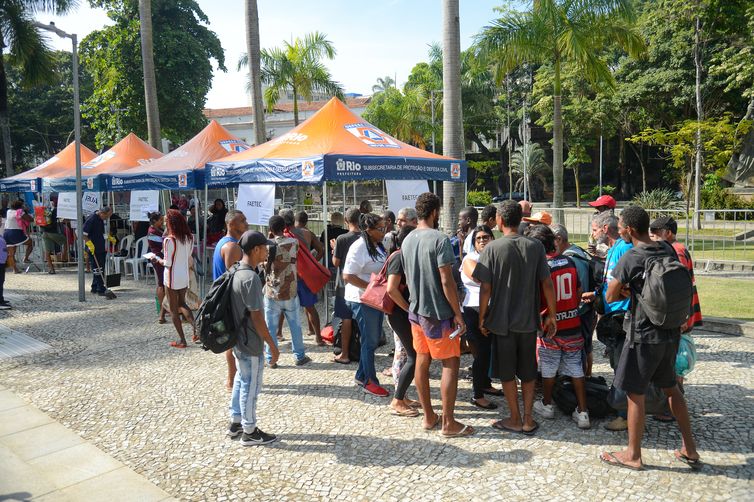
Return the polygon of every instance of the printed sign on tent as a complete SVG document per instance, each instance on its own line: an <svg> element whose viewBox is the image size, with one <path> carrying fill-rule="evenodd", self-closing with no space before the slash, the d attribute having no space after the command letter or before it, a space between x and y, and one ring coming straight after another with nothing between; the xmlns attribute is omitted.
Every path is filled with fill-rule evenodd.
<svg viewBox="0 0 754 502"><path fill-rule="evenodd" d="M83 194L82 203L82 210L84 215L88 215L100 209L100 192L87 192Z"/></svg>
<svg viewBox="0 0 754 502"><path fill-rule="evenodd" d="M414 207L416 199L420 194L429 191L427 180L408 180L404 181L392 180L386 180L386 189L388 197L388 206L390 210L397 214L400 209L407 207Z"/></svg>
<svg viewBox="0 0 754 502"><path fill-rule="evenodd" d="M151 191L131 191L130 208L130 221L149 221L148 213L157 211L159 207L159 191L155 190Z"/></svg>
<svg viewBox="0 0 754 502"><path fill-rule="evenodd" d="M76 220L76 192L62 192L58 194L57 209L57 217L63 219Z"/></svg>
<svg viewBox="0 0 754 502"><path fill-rule="evenodd" d="M237 209L241 210L245 215L249 224L260 225L268 225L270 217L274 214L275 189L275 185L271 184L240 184L238 187Z"/></svg>

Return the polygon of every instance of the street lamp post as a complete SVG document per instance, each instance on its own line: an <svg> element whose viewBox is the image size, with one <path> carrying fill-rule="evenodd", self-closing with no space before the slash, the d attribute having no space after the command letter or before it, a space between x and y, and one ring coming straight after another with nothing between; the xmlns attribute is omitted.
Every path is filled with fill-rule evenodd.
<svg viewBox="0 0 754 502"><path fill-rule="evenodd" d="M76 206L77 220L76 233L77 237L76 246L79 296L79 302L85 302L85 282L83 254L84 250L83 241L83 215L82 200L83 194L81 168L81 142L80 119L79 88L79 75L77 45L77 34L69 34L56 27L53 22L46 24L35 22L35 27L54 33L62 38L69 38L72 42L72 64L74 97L73 102L74 119L75 155L76 197Z"/></svg>

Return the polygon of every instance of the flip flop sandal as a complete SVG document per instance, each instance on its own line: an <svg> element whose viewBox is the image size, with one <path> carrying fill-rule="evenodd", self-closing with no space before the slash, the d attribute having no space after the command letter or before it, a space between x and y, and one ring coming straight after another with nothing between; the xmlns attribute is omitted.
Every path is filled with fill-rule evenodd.
<svg viewBox="0 0 754 502"><path fill-rule="evenodd" d="M485 405L480 404L476 399L472 399L470 402L474 405L482 409L491 410L497 409L498 405L493 402L490 401L489 404Z"/></svg>
<svg viewBox="0 0 754 502"><path fill-rule="evenodd" d="M436 414L437 418L435 422L430 426L429 427L425 426L424 425L424 430L428 432L434 430L440 423L442 418L440 413Z"/></svg>
<svg viewBox="0 0 754 502"><path fill-rule="evenodd" d="M493 389L487 389L482 392L486 395L488 395L500 397L504 396L504 392L500 389L496 389L492 388Z"/></svg>
<svg viewBox="0 0 754 502"><path fill-rule="evenodd" d="M652 416L653 420L663 423L670 423L676 421L675 417L671 416L661 415L663 416L654 415Z"/></svg>
<svg viewBox="0 0 754 502"><path fill-rule="evenodd" d="M165 324L168 322L164 319L158 319L157 322L159 324Z"/></svg>
<svg viewBox="0 0 754 502"><path fill-rule="evenodd" d="M333 358L332 361L339 364L347 365L351 363L351 361L349 360L345 361L335 358Z"/></svg>
<svg viewBox="0 0 754 502"><path fill-rule="evenodd" d="M702 468L703 464L700 459L692 459L676 450L674 454L677 460L686 464L694 470L698 470Z"/></svg>
<svg viewBox="0 0 754 502"><path fill-rule="evenodd" d="M533 436L535 433L539 428L539 423L535 422L535 427L529 430L522 429L521 433L522 432L525 435L529 436Z"/></svg>
<svg viewBox="0 0 754 502"><path fill-rule="evenodd" d="M193 337L192 335L192 342L196 344L202 343L201 342L201 340L199 336L198 335L194 335Z"/></svg>
<svg viewBox="0 0 754 502"><path fill-rule="evenodd" d="M391 407L392 413L392 415L403 417L415 417L419 416L419 412L415 409L411 408L407 410L400 410L392 409Z"/></svg>
<svg viewBox="0 0 754 502"><path fill-rule="evenodd" d="M177 342L174 341L169 343L170 347L176 348L183 349L187 348L187 345L185 343Z"/></svg>
<svg viewBox="0 0 754 502"><path fill-rule="evenodd" d="M445 438L457 438L464 437L472 435L475 431L472 427L468 425L464 425L460 431L456 433L448 433L440 432L440 435Z"/></svg>
<svg viewBox="0 0 754 502"><path fill-rule="evenodd" d="M614 452L605 452L599 457L602 462L611 466L616 467L627 469L635 471L644 471L644 465L637 467L626 464L622 462L616 457L615 458ZM602 455L607 455L607 458L606 458Z"/></svg>
<svg viewBox="0 0 754 502"><path fill-rule="evenodd" d="M492 423L492 427L494 428L505 432L509 432L521 434L523 433L523 430L511 428L503 424L502 421L497 421Z"/></svg>
<svg viewBox="0 0 754 502"><path fill-rule="evenodd" d="M417 409L421 409L421 403L418 401L412 401L407 405L410 407L419 410Z"/></svg>

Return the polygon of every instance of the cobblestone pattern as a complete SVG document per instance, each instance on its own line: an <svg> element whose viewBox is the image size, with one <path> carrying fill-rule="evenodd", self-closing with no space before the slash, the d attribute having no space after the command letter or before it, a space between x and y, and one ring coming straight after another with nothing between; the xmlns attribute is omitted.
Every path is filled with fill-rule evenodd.
<svg viewBox="0 0 754 502"><path fill-rule="evenodd" d="M489 424L507 410L502 398L494 398L502 409L488 412L470 405L470 381L461 380L456 411L459 419L478 429L472 438L447 440L421 429L419 418L392 417L384 400L363 394L352 384L355 367L331 364L331 352L306 341L313 364L294 368L289 344L284 344L279 369L265 369L265 381L259 407L259 427L281 438L272 446L246 448L226 437L228 393L224 388L225 359L194 347L180 351L167 347L174 335L172 324L157 325L152 288L126 281L113 302L96 296L78 304L74 273L8 275L6 289L16 301L12 311L0 312L0 322L52 345L52 350L0 363L1 382L177 498L188 500L462 500L558 499L595 500L752 500L754 465L754 395L754 339L701 332L696 336L700 360L686 387L695 431L706 466L697 474L673 459L672 452L681 442L676 426L647 421L644 458L649 470L640 473L607 467L598 461L598 453L625 445L627 434L606 432L597 420L590 431L583 431L559 412L555 420L545 421L535 437L500 433ZM595 373L612 379L599 343L595 341ZM389 365L389 345L378 350L378 371ZM434 399L439 400L439 366L435 362L432 383ZM464 356L462 367L470 365L469 356ZM390 378L382 378L392 391Z"/></svg>

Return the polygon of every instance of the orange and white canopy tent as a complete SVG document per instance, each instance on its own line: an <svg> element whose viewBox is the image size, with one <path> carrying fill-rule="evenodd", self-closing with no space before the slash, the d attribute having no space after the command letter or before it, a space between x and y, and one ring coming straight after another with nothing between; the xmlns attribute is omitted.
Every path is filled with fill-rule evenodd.
<svg viewBox="0 0 754 502"><path fill-rule="evenodd" d="M126 171L135 167L148 164L164 156L164 154L146 143L133 133L129 134L110 149L82 165L82 177L85 182L83 189L101 191L105 189L102 176ZM68 173L64 176L44 177L42 183L44 191L75 191L75 173Z"/></svg>
<svg viewBox="0 0 754 502"><path fill-rule="evenodd" d="M365 121L353 112L337 98L332 98L324 107L300 125L280 137L242 152L208 163L205 172L206 186L225 186L243 183L320 183L324 181L355 181L373 179L389 179L400 180L420 179L463 182L466 178L466 162L431 153L399 141Z"/></svg>
<svg viewBox="0 0 754 502"><path fill-rule="evenodd" d="M72 142L58 153L43 163L29 170L11 177L0 180L0 191L25 192L37 192L41 190L42 186L41 179L48 177L55 177L75 175L75 142ZM82 165L90 161L98 155L83 144L80 147L80 161Z"/></svg>
<svg viewBox="0 0 754 502"><path fill-rule="evenodd" d="M105 184L108 191L131 190L185 190L204 186L203 176L206 163L229 155L247 150L250 146L231 133L216 121L212 120L206 127L188 142L161 158L149 163L107 176Z"/></svg>

